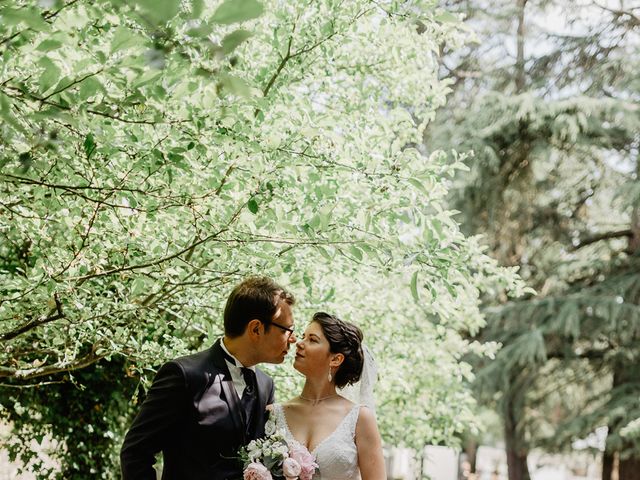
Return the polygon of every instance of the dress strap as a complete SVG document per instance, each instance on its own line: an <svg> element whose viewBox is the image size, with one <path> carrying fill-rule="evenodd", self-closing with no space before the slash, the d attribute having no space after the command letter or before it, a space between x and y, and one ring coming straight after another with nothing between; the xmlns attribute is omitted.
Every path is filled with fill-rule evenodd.
<svg viewBox="0 0 640 480"><path fill-rule="evenodd" d="M284 430L286 437L291 440L295 440L291 432L284 412L284 408L281 403L274 404L274 409L276 424L276 428Z"/></svg>
<svg viewBox="0 0 640 480"><path fill-rule="evenodd" d="M282 405L279 403L274 403L273 406L273 412L275 415L275 422L277 427L284 427L285 425L285 421L284 423L283 418Z"/></svg>
<svg viewBox="0 0 640 480"><path fill-rule="evenodd" d="M360 410L363 405L355 404L351 410L348 415L348 421L349 431L352 437L355 438L357 422L359 417Z"/></svg>

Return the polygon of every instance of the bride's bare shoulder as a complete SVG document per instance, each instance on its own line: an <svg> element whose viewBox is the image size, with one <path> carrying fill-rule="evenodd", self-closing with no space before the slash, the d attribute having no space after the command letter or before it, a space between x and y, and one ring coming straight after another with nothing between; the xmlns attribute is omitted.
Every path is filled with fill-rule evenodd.
<svg viewBox="0 0 640 480"><path fill-rule="evenodd" d="M368 437L379 438L377 423L376 417L374 412L369 407L365 406L360 406L360 408L356 425L356 437Z"/></svg>
<svg viewBox="0 0 640 480"><path fill-rule="evenodd" d="M350 409L354 407L355 405L355 403L349 399L343 396L340 396L338 397L342 403L342 405Z"/></svg>

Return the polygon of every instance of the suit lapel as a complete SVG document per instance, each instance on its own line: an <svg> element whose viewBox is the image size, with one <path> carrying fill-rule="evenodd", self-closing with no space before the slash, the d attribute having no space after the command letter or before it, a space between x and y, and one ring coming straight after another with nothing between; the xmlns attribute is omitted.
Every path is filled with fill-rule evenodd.
<svg viewBox="0 0 640 480"><path fill-rule="evenodd" d="M221 380L222 390L224 394L224 398L229 408L230 414L236 429L240 434L243 444L246 443L245 427L240 408L240 400L232 380L225 360L224 359L222 347L220 345L220 340L217 340L212 348L214 365L224 374Z"/></svg>
<svg viewBox="0 0 640 480"><path fill-rule="evenodd" d="M265 423L268 419L269 413L266 409L272 394L273 385L272 380L268 376L258 369L256 369L257 382L258 386L258 408L255 433L257 438L264 436L265 432Z"/></svg>
<svg viewBox="0 0 640 480"><path fill-rule="evenodd" d="M265 412L271 389L270 386L269 378L256 368L256 374L258 387L259 403L259 411L261 415Z"/></svg>

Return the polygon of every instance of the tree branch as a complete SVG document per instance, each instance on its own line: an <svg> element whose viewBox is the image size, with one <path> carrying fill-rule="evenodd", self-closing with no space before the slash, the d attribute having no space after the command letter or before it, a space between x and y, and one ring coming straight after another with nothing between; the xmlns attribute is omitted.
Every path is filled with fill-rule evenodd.
<svg viewBox="0 0 640 480"><path fill-rule="evenodd" d="M570 251L575 251L588 245L595 243L599 241L625 237L631 238L633 234L631 229L626 229L622 230L604 233L585 238L579 241L579 243L571 248Z"/></svg>
<svg viewBox="0 0 640 480"><path fill-rule="evenodd" d="M221 191L229 177L235 168L235 164L232 163L227 169L219 185L216 189L214 193L216 196L220 196Z"/></svg>
<svg viewBox="0 0 640 480"><path fill-rule="evenodd" d="M18 94L11 95L6 92L1 92L12 98L18 98L22 100L26 98L50 106L66 111L73 111L72 107L53 102L42 97L40 97L28 91L8 85L5 87ZM118 116L88 108L85 112L95 115L100 116L124 123L133 124L142 124L153 125L166 124L171 125L188 122L185 120L163 121L147 120L135 120L123 118Z"/></svg>
<svg viewBox="0 0 640 480"><path fill-rule="evenodd" d="M40 317L25 324L18 328L1 335L0 336L0 341L8 341L24 333L44 324L57 320L64 317L64 314L62 310L62 305L57 294L54 294L55 308L46 315Z"/></svg>
<svg viewBox="0 0 640 480"><path fill-rule="evenodd" d="M107 189L95 187L88 187L70 186L59 184L50 184L46 182L30 179L23 177L19 177L8 174L2 174L8 178L14 178L17 182L25 184L37 185L53 189L59 189L79 197L89 202L95 203L113 208L131 210L142 212L146 210L135 207L124 205L110 203L104 200L93 198L82 193L80 193L80 190L90 189L91 190L110 190L110 193L104 198L108 198L117 191L136 191L129 189L119 189L117 188ZM144 194L148 194L148 192L141 191Z"/></svg>
<svg viewBox="0 0 640 480"><path fill-rule="evenodd" d="M65 4L59 8L59 9L48 14L44 16L45 21L47 21L53 18L58 15L61 11L73 5L79 1L80 0L71 0L70 2Z"/></svg>
<svg viewBox="0 0 640 480"><path fill-rule="evenodd" d="M90 234L98 213L103 203L98 203L94 208L93 212L85 232L81 236L81 243L78 249L74 253L73 258L69 260L66 266L52 278L58 278L62 276L71 266L78 257L86 245ZM106 197L108 198L111 194Z"/></svg>
<svg viewBox="0 0 640 480"><path fill-rule="evenodd" d="M288 61L293 57L291 54L291 49L293 40L293 36L290 36L288 44L287 51L285 55L282 59L276 70L263 90L263 97L266 97L275 82L275 81L285 66Z"/></svg>
<svg viewBox="0 0 640 480"><path fill-rule="evenodd" d="M286 65L288 61L294 58L310 52L317 48L317 47L330 40L339 33L337 31L333 31L332 33L311 45L306 46L293 53L291 51L293 39L293 35L290 36L286 53L282 59L276 70L263 90L263 97L266 97L273 86L276 80ZM353 17L349 25L351 25L361 17L373 9L373 8L362 11ZM261 109L256 109L253 116L257 116ZM295 23L294 25L292 34L295 32Z"/></svg>
<svg viewBox="0 0 640 480"><path fill-rule="evenodd" d="M595 191L597 187L596 185L592 185L587 189L583 192L584 194L576 203L572 211L571 218L576 219L582 206L587 202L587 200L595 195Z"/></svg>
<svg viewBox="0 0 640 480"><path fill-rule="evenodd" d="M557 359L564 360L579 359L594 360L603 359L609 350L605 349L603 350L588 350L584 352L580 353L567 354L563 352L547 352L547 359Z"/></svg>
<svg viewBox="0 0 640 480"><path fill-rule="evenodd" d="M193 249L217 237L228 230L230 224L234 222L240 214L245 205L243 203L234 213L226 225L218 231L201 239L196 241L174 253L142 264L125 266L112 269L102 272L93 273L78 277L72 278L80 283L90 279L102 277L124 272L138 270L154 266L176 258Z"/></svg>
<svg viewBox="0 0 640 480"><path fill-rule="evenodd" d="M517 51L515 81L516 92L520 94L523 90L525 85L525 56L524 52L525 30L525 16L524 14L527 0L518 0L518 22L516 42L517 44Z"/></svg>
<svg viewBox="0 0 640 480"><path fill-rule="evenodd" d="M29 178L6 173L2 173L2 176L18 181L19 183L44 186L49 188L58 189L62 189L67 191L80 190L88 190L101 192L105 191L113 193L116 192L124 192L139 193L144 195L148 195L154 191L147 191L136 188L114 187L101 187L88 185L84 186L80 185L54 184Z"/></svg>
<svg viewBox="0 0 640 480"><path fill-rule="evenodd" d="M615 9L602 5L595 1L593 1L592 4L603 10L607 11L613 14L617 17L627 16L630 17L631 24L635 27L636 26L640 26L640 18L636 15L630 10Z"/></svg>
<svg viewBox="0 0 640 480"><path fill-rule="evenodd" d="M83 77L77 79L69 84L58 89L43 98L43 100L47 100L51 97L64 91L72 87L93 76L97 75L102 72L105 68L102 68L97 71L93 73L88 74Z"/></svg>
<svg viewBox="0 0 640 480"><path fill-rule="evenodd" d="M69 371L78 370L89 366L105 357L105 355L98 355L96 352L99 344L95 344L90 353L71 362L59 362L52 365L28 369L18 369L0 366L0 378L13 378L19 380L27 380Z"/></svg>

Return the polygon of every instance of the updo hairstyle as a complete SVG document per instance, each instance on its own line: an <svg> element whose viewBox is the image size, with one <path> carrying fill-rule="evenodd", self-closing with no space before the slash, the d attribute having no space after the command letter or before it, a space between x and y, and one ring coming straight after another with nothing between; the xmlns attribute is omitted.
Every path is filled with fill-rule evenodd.
<svg viewBox="0 0 640 480"><path fill-rule="evenodd" d="M340 353L344 355L344 360L333 376L336 387L340 388L357 382L361 377L364 361L364 356L362 348L363 333L357 326L324 312L316 312L311 320L319 324L330 345L330 352L334 354Z"/></svg>

